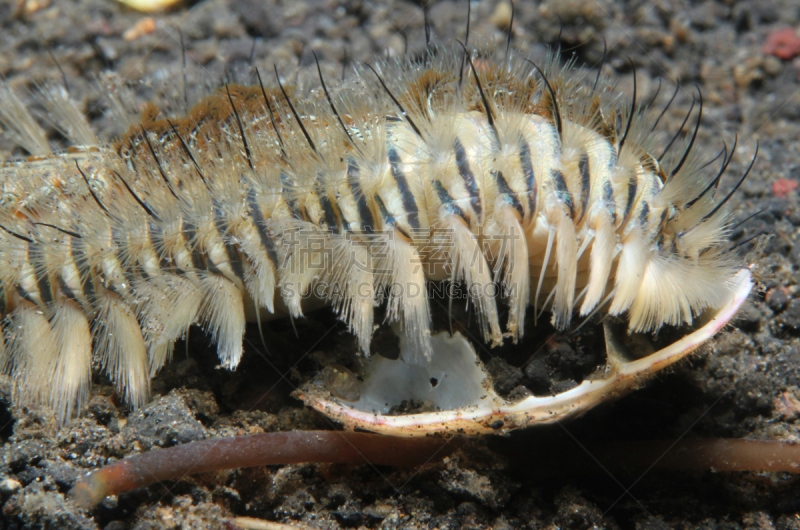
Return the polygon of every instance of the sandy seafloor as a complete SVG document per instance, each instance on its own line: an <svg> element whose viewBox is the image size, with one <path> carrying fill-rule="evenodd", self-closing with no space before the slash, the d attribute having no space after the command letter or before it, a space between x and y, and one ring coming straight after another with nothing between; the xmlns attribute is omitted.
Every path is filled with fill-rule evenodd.
<svg viewBox="0 0 800 530"><path fill-rule="evenodd" d="M724 437L800 441L800 295L798 288L800 210L796 191L777 197L773 185L779 179L800 179L800 62L764 56L761 48L770 30L800 26L800 4L791 0L689 3L677 0L617 2L588 0L562 2L518 2L513 46L538 59L561 32L562 47L575 50L578 63L597 68L606 40L608 55L604 71L630 93L632 59L642 100L652 96L659 76L669 80L658 101L665 101L677 80L684 86L662 125L674 131L690 101L694 84L702 90L706 106L696 148L714 154L737 133L740 146L721 187L728 190L753 155L756 141L762 146L755 170L733 199L736 219L764 210L734 231L737 242L761 233L770 234L755 269L759 284L735 325L718 335L705 350L637 392L564 425L474 441L472 451L414 470L335 465L292 465L218 473L160 484L109 499L90 512L78 510L64 495L80 474L127 454L202 438L288 429L332 428L332 424L288 396L293 386L327 362L346 362L355 342L325 310L299 323L299 339L285 320L264 326L274 369L250 348L235 374L217 369L214 349L199 330L177 347L174 361L153 381L153 403L134 414L121 403L106 380L97 376L86 412L57 433L43 414L10 410L7 382L0 418L0 498L2 528L220 528L232 516L247 516L312 528L800 528L800 488L791 474L701 472L674 474L645 472L629 477L587 472L541 477L538 461L584 455L581 445L593 441ZM105 138L119 132L103 112L106 103L96 79L108 68L130 84L138 105L149 98L181 105L185 74L190 104L225 77L245 80L251 63L268 73L275 63L284 76L314 84L313 48L330 76L339 75L343 61L373 61L382 56L419 55L425 46L421 8L411 2L207 0L154 17L155 32L130 41L122 36L146 17L109 0L40 0L6 1L0 4L0 75L21 93L37 84L63 80L50 54L62 67L73 97L80 101ZM510 371L514 382L534 382L547 391L549 377L569 380L592 355L588 342L542 354L535 368ZM464 36L466 3L443 1L430 6L433 39L448 46ZM504 40L502 8L489 0L472 3L473 35L498 43ZM182 68L179 28L185 42L187 66ZM528 348L536 347L535 331L529 328ZM549 440L551 449L535 449L541 440ZM5 140L0 145L4 158L11 147Z"/></svg>

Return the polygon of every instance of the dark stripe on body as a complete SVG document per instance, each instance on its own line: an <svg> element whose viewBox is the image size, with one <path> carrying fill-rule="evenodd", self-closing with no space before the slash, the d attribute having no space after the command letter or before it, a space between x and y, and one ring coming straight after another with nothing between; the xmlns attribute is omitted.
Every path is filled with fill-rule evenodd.
<svg viewBox="0 0 800 530"><path fill-rule="evenodd" d="M361 229L368 234L372 234L375 226L374 217L360 186L360 170L355 160L348 159L347 164L347 171L348 185L356 202L357 207L360 220Z"/></svg>
<svg viewBox="0 0 800 530"><path fill-rule="evenodd" d="M384 225L393 228L397 226L396 220L392 214L386 209L385 205L379 195L375 194L374 199L379 209Z"/></svg>
<svg viewBox="0 0 800 530"><path fill-rule="evenodd" d="M496 171L492 171L492 175L500 191L506 202L515 208L520 215L520 219L524 218L524 210L516 195L508 184L502 172Z"/></svg>
<svg viewBox="0 0 800 530"><path fill-rule="evenodd" d="M297 199L293 197L292 190L295 185L294 180L282 171L280 172L280 181L282 186L281 191L282 197L287 204L293 217L297 219L302 219L302 217L298 205Z"/></svg>
<svg viewBox="0 0 800 530"><path fill-rule="evenodd" d="M419 222L419 212L413 195L410 189L406 178L399 166L402 162L399 157L395 149L390 147L387 151L391 169L391 173L396 183L401 194L404 211L407 215L408 223L412 229L417 229L420 227Z"/></svg>
<svg viewBox="0 0 800 530"><path fill-rule="evenodd" d="M526 192L528 199L530 214L534 215L536 207L537 193L537 189L535 175L532 165L531 154L529 145L525 139L520 139L520 163L525 181L526 185Z"/></svg>
<svg viewBox="0 0 800 530"><path fill-rule="evenodd" d="M432 184L434 189L437 193L439 199L446 211L450 215L459 215L468 225L469 223L462 209L458 206L439 180L435 180Z"/></svg>
<svg viewBox="0 0 800 530"><path fill-rule="evenodd" d="M41 253L36 242L28 243L28 258L32 266L40 298L45 305L53 302L53 294L49 278L46 273L46 268L43 263Z"/></svg>
<svg viewBox="0 0 800 530"><path fill-rule="evenodd" d="M81 284L82 292L86 300L93 306L96 304L96 297L95 290L87 257L84 248L85 244L80 239L71 237L71 254L79 275L79 280Z"/></svg>
<svg viewBox="0 0 800 530"><path fill-rule="evenodd" d="M266 252L269 259L277 271L278 268L278 259L276 247L273 240L267 232L265 220L256 200L256 194L255 189L250 188L247 199L250 216L256 227L262 245Z"/></svg>
<svg viewBox="0 0 800 530"><path fill-rule="evenodd" d="M335 208L337 216L340 221L342 231L349 233L353 233L350 227L350 224L344 215L343 211L339 205L339 202L333 202L332 205Z"/></svg>
<svg viewBox="0 0 800 530"><path fill-rule="evenodd" d="M590 193L591 178L589 157L587 153L582 153L579 160L579 171L581 182L581 216L585 215L588 204Z"/></svg>
<svg viewBox="0 0 800 530"><path fill-rule="evenodd" d="M196 235L196 227L191 223L184 219L181 223L181 232L189 247L193 268L200 270L206 270L206 265L205 258L202 253L198 250L198 246L195 241Z"/></svg>
<svg viewBox="0 0 800 530"><path fill-rule="evenodd" d="M38 306L40 305L32 298L30 293L25 290L21 285L17 284L15 288L18 294L24 299Z"/></svg>
<svg viewBox="0 0 800 530"><path fill-rule="evenodd" d="M340 232L337 218L329 197L325 194L317 193L321 209L323 210L325 222L329 231L336 234Z"/></svg>
<svg viewBox="0 0 800 530"><path fill-rule="evenodd" d="M574 201L572 196L567 187L563 174L560 170L551 170L550 176L554 183L557 197L569 208L570 217L574 219L575 213Z"/></svg>
<svg viewBox="0 0 800 530"><path fill-rule="evenodd" d="M385 226L396 230L400 233L406 238L411 239L407 232L397 225L397 222L393 215L386 209L385 205L379 195L374 195L374 200L379 209Z"/></svg>
<svg viewBox="0 0 800 530"><path fill-rule="evenodd" d="M612 222L615 226L617 220L616 207L616 203L615 201L613 187L610 181L606 180L603 184L603 202L605 206L611 217Z"/></svg>
<svg viewBox="0 0 800 530"><path fill-rule="evenodd" d="M623 219L628 219L632 209L638 187L638 182L635 176L631 179L630 179L627 187L628 191L628 195L624 212Z"/></svg>
<svg viewBox="0 0 800 530"><path fill-rule="evenodd" d="M317 196L320 207L323 213L323 218L328 230L333 233L338 234L339 232L339 223L329 197L320 181L321 179L318 174L317 182L315 188L315 192Z"/></svg>
<svg viewBox="0 0 800 530"><path fill-rule="evenodd" d="M647 202L643 202L641 210L640 209L639 220L640 226L647 227L649 220L649 214L650 210L649 206Z"/></svg>
<svg viewBox="0 0 800 530"><path fill-rule="evenodd" d="M658 248L662 248L664 241L664 227L667 220L668 210L665 208L662 212L660 219L660 223L656 233L658 234L657 243ZM673 247L674 245L678 238L673 238Z"/></svg>
<svg viewBox="0 0 800 530"><path fill-rule="evenodd" d="M238 250L234 245L230 244L227 232L226 221L219 206L215 204L213 210L214 220L214 224L217 231L222 240L225 249L229 264L235 276L244 282L243 267L239 255Z"/></svg>
<svg viewBox="0 0 800 530"><path fill-rule="evenodd" d="M458 171L464 182L466 188L470 196L472 208L479 217L482 212L482 206L479 191L475 177L470 168L468 158L464 147L457 136L454 143L454 149Z"/></svg>
<svg viewBox="0 0 800 530"><path fill-rule="evenodd" d="M662 212L660 222L660 227L664 227L666 223L668 214L668 210L665 208ZM664 230L659 230L660 233Z"/></svg>
<svg viewBox="0 0 800 530"><path fill-rule="evenodd" d="M64 296L72 300L78 301L77 297L74 292L66 283L61 275L57 276L57 281L62 294Z"/></svg>

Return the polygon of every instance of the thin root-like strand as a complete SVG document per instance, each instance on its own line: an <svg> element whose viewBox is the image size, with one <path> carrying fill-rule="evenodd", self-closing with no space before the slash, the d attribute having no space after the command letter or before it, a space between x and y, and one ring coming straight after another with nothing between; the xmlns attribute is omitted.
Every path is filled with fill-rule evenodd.
<svg viewBox="0 0 800 530"><path fill-rule="evenodd" d="M563 440L552 445L543 444L532 449L530 445L521 450L517 448L510 451L499 451L507 458L516 462L517 469L532 473L540 479L573 475L606 474L640 477L649 472L685 472L694 473L710 471L719 472L779 472L800 473L800 444L771 440L729 439L691 439L678 441L670 440L647 440L588 443L577 446ZM544 459L535 455L549 455Z"/></svg>
<svg viewBox="0 0 800 530"><path fill-rule="evenodd" d="M444 438L410 438L344 431L290 431L201 441L135 455L105 467L79 479L70 493L77 505L89 509L110 495L115 495L159 481L180 479L192 474L255 466L304 463L335 463L385 465L411 467L440 459L462 446L460 439ZM601 469L605 472L639 474L644 471L698 472L712 470L719 472L744 471L800 473L800 444L768 440L726 439L675 440L621 441L591 444L584 447L592 456L591 460L562 445L533 453L538 455L547 454L547 458L534 457L529 451L522 455L500 451L514 459L521 468L533 467L539 477L592 473ZM592 462L602 464L599 469Z"/></svg>
<svg viewBox="0 0 800 530"><path fill-rule="evenodd" d="M714 470L719 472L744 471L775 472L785 472L796 473L800 472L800 445L792 443L772 440L724 439L684 440L676 444L672 442L651 442L638 448L631 452L625 450L625 444L615 446L620 451L625 451L630 459L634 457L641 462L655 462L654 469L669 471L683 471Z"/></svg>
<svg viewBox="0 0 800 530"><path fill-rule="evenodd" d="M164 480L177 480L193 474L256 466L307 463L336 463L386 465L401 467L411 467L423 464L436 457L442 458L458 446L447 438L409 438L341 431L289 431L198 441L182 445L135 455L102 468L79 479L70 494L78 505L88 509L100 502L107 496L118 494Z"/></svg>

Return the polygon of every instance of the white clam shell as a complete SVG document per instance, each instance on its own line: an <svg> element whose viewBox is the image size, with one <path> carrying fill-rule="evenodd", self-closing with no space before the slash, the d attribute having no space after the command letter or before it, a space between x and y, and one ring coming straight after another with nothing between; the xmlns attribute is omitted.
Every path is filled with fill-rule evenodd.
<svg viewBox="0 0 800 530"><path fill-rule="evenodd" d="M710 316L703 326L668 346L641 359L630 361L625 359L611 327L606 325L607 368L601 376L585 380L576 387L557 395L543 397L531 396L513 403L506 401L493 390L490 380L470 343L460 334L439 333L432 338L433 353L430 359L413 349L413 343L404 337L400 339L401 356L397 361L374 356L366 361L360 399L352 404L333 397L324 387L309 386L296 393L306 404L351 429L357 428L395 436L417 436L441 433L476 434L504 432L537 424L552 423L579 415L605 401L619 397L640 386L656 373L684 358L713 336L732 319L751 291L753 282L750 269L744 268L733 279L735 284L730 299ZM389 414L390 409L407 400L421 401L435 411L409 414Z"/></svg>

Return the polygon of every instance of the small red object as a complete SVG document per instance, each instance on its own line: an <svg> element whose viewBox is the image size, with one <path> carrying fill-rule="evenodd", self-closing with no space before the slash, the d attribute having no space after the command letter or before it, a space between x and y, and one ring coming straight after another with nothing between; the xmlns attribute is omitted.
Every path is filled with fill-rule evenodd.
<svg viewBox="0 0 800 530"><path fill-rule="evenodd" d="M790 193L797 190L799 184L797 181L783 178L780 178L773 182L772 187L773 194L777 197L781 198L786 197Z"/></svg>
<svg viewBox="0 0 800 530"><path fill-rule="evenodd" d="M794 28L784 28L775 30L769 33L762 47L762 52L766 55L773 55L784 60L788 60L800 55L800 37Z"/></svg>

